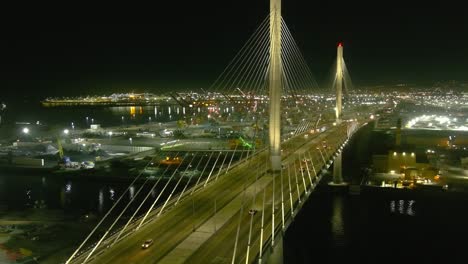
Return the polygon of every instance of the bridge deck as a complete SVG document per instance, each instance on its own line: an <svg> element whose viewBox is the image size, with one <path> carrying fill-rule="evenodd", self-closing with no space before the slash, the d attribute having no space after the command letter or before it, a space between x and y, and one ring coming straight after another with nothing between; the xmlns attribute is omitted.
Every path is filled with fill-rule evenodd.
<svg viewBox="0 0 468 264"><path fill-rule="evenodd" d="M170 207L159 217L153 216L147 224L111 247L100 250L93 259L93 263L157 263L182 263L186 260L191 263L230 263L233 255L237 229L241 220L235 260L245 259L250 229L252 225L249 259L253 259L259 252L262 213L264 222L263 241L267 240L272 231L272 224L276 229L282 222L282 207L286 216L291 215L291 203L294 208L304 196L306 189L312 189L316 180L314 171L319 172L330 155L336 150L346 137L346 127L338 126L306 139L301 135L282 144L283 163L286 167L281 175L274 176L276 182L273 186L273 175L267 172L268 153L262 152L236 167L209 184L205 188L186 197L175 207ZM320 154L316 148L325 139L331 149ZM141 250L141 243L148 238L154 238L154 244L146 250ZM259 211L254 216L247 213L250 208L255 208ZM272 206L273 189L275 189L275 207ZM272 209L275 208L274 224L272 217ZM300 163L304 158L309 159L306 163ZM281 188L283 192L283 203L281 203ZM215 202L218 212L214 215ZM243 190L248 190L248 194L244 194ZM266 207L262 211L263 201Z"/></svg>

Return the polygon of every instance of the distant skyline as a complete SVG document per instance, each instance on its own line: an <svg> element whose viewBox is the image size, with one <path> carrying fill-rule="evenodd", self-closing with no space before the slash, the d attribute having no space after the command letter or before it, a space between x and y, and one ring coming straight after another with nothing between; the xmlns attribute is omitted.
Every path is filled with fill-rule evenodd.
<svg viewBox="0 0 468 264"><path fill-rule="evenodd" d="M124 6L119 10L104 9L93 14L65 7L61 12L55 12L44 7L33 12L12 12L1 19L3 25L0 66L1 72L0 80L3 96L10 97L18 94L60 95L104 94L133 91L157 93L161 89L189 89L194 90L210 86L269 12L269 0L253 1L239 0L235 1L180 1L147 7ZM460 12L463 8L443 2L435 6L427 6L393 3L389 5L361 6L348 3L344 6L324 1L283 1L283 16L319 84L323 85L332 67L338 42L344 42L344 57L354 83L358 86L396 83L400 82L429 83L444 80L468 81L468 22Z"/></svg>

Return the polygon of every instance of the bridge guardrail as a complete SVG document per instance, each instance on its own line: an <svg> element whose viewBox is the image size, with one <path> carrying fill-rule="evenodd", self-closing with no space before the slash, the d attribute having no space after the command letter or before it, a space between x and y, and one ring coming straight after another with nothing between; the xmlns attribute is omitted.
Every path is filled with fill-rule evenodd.
<svg viewBox="0 0 468 264"><path fill-rule="evenodd" d="M123 227L116 229L109 237L104 240L98 248L102 249L95 254L86 261L89 262L106 251L107 246L105 246L109 244L111 245L120 241L127 237L137 230L134 228L137 223L143 216L143 214L133 220L127 227L127 231L126 231L114 242L108 242L113 240L117 234L121 231ZM222 169L219 173L224 173L225 174L228 169L230 170L241 165L248 161L252 158L263 152L268 148L264 147L253 153L249 156L233 164L228 168ZM204 182L202 182L197 185L190 187L180 199L179 202L183 200L188 196L193 194L203 189ZM154 216L157 211L162 208L162 203L159 206L152 209L149 216L149 220L143 223L141 227L145 226L156 219ZM74 259L69 262L74 263L80 259L96 245L96 242L84 250L78 253L77 254ZM163 214L167 212L173 208L175 203L179 199L175 196L169 200L164 211L161 213ZM208 182L207 186L213 183L213 178Z"/></svg>

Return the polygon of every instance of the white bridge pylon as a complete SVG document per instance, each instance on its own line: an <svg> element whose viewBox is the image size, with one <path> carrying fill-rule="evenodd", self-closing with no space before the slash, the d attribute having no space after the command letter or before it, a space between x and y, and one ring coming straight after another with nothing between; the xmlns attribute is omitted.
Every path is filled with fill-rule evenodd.
<svg viewBox="0 0 468 264"><path fill-rule="evenodd" d="M270 0L270 57L269 80L269 97L270 106L269 131L270 157L271 167L272 171L281 171L281 96L283 87L282 86L282 68L281 45L281 0Z"/></svg>

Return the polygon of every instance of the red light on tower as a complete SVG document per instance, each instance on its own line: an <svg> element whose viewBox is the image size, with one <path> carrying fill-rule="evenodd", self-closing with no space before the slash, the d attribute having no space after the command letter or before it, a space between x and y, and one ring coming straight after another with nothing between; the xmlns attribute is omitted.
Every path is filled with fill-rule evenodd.
<svg viewBox="0 0 468 264"><path fill-rule="evenodd" d="M338 47L342 47L343 46L341 42L339 42L338 45Z"/></svg>

